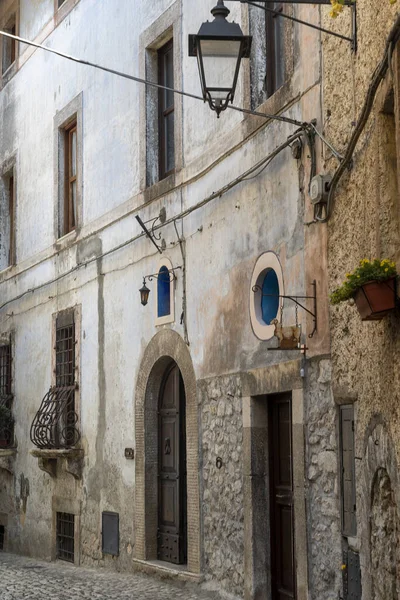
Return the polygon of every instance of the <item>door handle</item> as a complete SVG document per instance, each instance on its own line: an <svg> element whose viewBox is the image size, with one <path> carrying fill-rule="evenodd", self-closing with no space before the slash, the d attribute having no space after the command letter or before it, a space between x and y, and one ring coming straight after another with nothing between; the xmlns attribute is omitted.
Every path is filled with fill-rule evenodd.
<svg viewBox="0 0 400 600"><path fill-rule="evenodd" d="M166 438L165 441L164 454L166 455L170 455L171 453L171 449L170 438Z"/></svg>

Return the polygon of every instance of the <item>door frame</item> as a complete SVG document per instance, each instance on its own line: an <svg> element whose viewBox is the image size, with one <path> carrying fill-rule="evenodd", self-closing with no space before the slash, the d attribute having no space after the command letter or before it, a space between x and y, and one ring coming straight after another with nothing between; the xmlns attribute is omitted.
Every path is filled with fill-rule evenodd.
<svg viewBox="0 0 400 600"><path fill-rule="evenodd" d="M158 403L161 385L166 368L173 360L177 365L181 373L185 390L186 406L186 441L187 489L187 573L200 574L201 568L200 515L199 487L199 425L196 378L188 347L179 334L169 329L163 329L156 334L149 343L142 358L138 371L134 402L135 412L135 483L134 528L135 536L134 561L157 561L158 489L157 475L158 469Z"/></svg>
<svg viewBox="0 0 400 600"><path fill-rule="evenodd" d="M260 476L268 477L268 468L260 460L260 452L267 453L268 443L268 396L288 392L292 394L292 445L296 450L293 454L293 495L295 528L294 533L295 568L297 600L308 600L308 573L305 480L304 402L303 380L300 375L301 360L294 360L252 371L253 376L244 380L243 391L244 506L244 544L245 600L269 600L271 595L271 586L269 566L271 561L270 550L270 534L269 519L265 519L265 514L270 512L269 488L265 485L260 485ZM260 539L266 539L265 544L260 543Z"/></svg>

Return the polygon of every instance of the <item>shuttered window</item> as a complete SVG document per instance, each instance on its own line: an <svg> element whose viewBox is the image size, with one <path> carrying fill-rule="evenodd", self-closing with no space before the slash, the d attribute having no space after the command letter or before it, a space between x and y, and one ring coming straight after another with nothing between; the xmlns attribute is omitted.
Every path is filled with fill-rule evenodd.
<svg viewBox="0 0 400 600"><path fill-rule="evenodd" d="M342 523L342 531L343 535L350 536L356 535L356 497L355 466L354 443L354 409L353 405L345 405L340 407L340 444L341 466L341 501Z"/></svg>
<svg viewBox="0 0 400 600"><path fill-rule="evenodd" d="M173 173L175 165L174 126L174 93L169 90L159 88L159 179L162 179ZM171 40L158 51L158 83L169 88L174 88L173 40Z"/></svg>
<svg viewBox="0 0 400 600"><path fill-rule="evenodd" d="M266 11L266 89L268 97L275 93L275 91L283 85L285 77L285 18L281 17L274 13ZM284 10L282 2L268 2L266 6L280 13Z"/></svg>

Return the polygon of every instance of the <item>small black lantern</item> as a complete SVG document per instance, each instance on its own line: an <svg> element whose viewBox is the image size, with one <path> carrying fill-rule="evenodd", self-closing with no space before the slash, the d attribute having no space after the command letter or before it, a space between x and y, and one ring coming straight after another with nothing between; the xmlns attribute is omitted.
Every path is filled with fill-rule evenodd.
<svg viewBox="0 0 400 600"><path fill-rule="evenodd" d="M189 35L189 56L197 56L204 101L208 101L210 108L216 112L218 117L221 112L227 108L229 102L233 102L242 58L248 58L250 53L252 37L244 35L239 25L233 22L228 22L226 18L230 12L225 6L223 0L218 0L217 5L211 10L214 20L203 23L197 35Z"/></svg>
<svg viewBox="0 0 400 600"><path fill-rule="evenodd" d="M147 305L150 291L146 284L145 277L143 280L143 284L142 288L139 289L141 299L141 303L144 307L145 306Z"/></svg>

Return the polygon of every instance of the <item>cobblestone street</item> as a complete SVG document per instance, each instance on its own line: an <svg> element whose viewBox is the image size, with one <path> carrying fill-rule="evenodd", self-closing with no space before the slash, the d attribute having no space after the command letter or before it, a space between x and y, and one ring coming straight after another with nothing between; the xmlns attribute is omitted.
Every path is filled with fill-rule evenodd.
<svg viewBox="0 0 400 600"><path fill-rule="evenodd" d="M5 553L0 553L0 600L111 600L155 600L166 599L203 600L220 597L204 593L195 585L190 583L180 584L160 580L155 577L138 574L120 574L100 569L77 568L66 563L59 562L49 563Z"/></svg>

